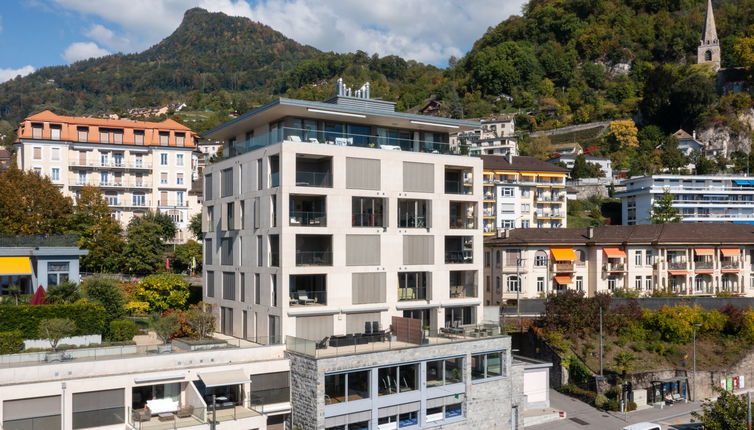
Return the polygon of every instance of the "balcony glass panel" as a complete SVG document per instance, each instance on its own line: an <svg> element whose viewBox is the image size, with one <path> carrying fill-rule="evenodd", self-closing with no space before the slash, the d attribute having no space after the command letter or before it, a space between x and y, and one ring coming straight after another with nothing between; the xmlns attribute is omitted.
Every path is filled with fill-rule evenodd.
<svg viewBox="0 0 754 430"><path fill-rule="evenodd" d="M428 292L429 286L429 272L403 272L398 273L399 281L398 300L425 300L429 298Z"/></svg>
<svg viewBox="0 0 754 430"><path fill-rule="evenodd" d="M461 264L465 263L468 264L473 263L473 236L449 236L445 238L445 264Z"/></svg>
<svg viewBox="0 0 754 430"><path fill-rule="evenodd" d="M332 238L328 235L298 235L296 238L296 266L332 266Z"/></svg>
<svg viewBox="0 0 754 430"><path fill-rule="evenodd" d="M323 157L310 155L298 154L296 161L296 186L311 187L324 187L328 188L332 187L332 159L329 157Z"/></svg>
<svg viewBox="0 0 754 430"><path fill-rule="evenodd" d="M322 274L314 275L290 275L289 284L289 288L290 306L298 306L327 305L326 275Z"/></svg>
<svg viewBox="0 0 754 430"><path fill-rule="evenodd" d="M385 222L384 215L386 203L386 199L382 198L356 197L352 197L352 226L357 227L383 227L387 226Z"/></svg>
<svg viewBox="0 0 754 430"><path fill-rule="evenodd" d="M449 292L450 298L473 298L477 297L476 271L449 271Z"/></svg>
<svg viewBox="0 0 754 430"><path fill-rule="evenodd" d="M454 229L472 229L476 228L476 208L477 204L474 202L449 202L449 228Z"/></svg>
<svg viewBox="0 0 754 430"><path fill-rule="evenodd" d="M431 227L429 220L430 200L398 199L398 226L401 228L422 228Z"/></svg>
<svg viewBox="0 0 754 430"><path fill-rule="evenodd" d="M471 169L449 168L445 168L445 194L473 194L473 178Z"/></svg>
<svg viewBox="0 0 754 430"><path fill-rule="evenodd" d="M326 196L320 196L291 195L289 206L289 216L290 218L289 225L294 226L302 226L323 227L327 225L326 208Z"/></svg>

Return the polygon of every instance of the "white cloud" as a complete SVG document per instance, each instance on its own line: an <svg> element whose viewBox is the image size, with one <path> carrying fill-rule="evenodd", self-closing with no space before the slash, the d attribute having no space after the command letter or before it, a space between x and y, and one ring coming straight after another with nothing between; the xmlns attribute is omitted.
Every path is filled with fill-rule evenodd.
<svg viewBox="0 0 754 430"><path fill-rule="evenodd" d="M27 65L17 69L12 69L6 68L4 69L0 68L0 83L10 80L14 78L19 75L24 76L34 72L35 68L31 65Z"/></svg>
<svg viewBox="0 0 754 430"><path fill-rule="evenodd" d="M116 51L129 51L131 48L131 43L128 38L116 35L114 32L100 24L96 24L84 34L98 43Z"/></svg>
<svg viewBox="0 0 754 430"><path fill-rule="evenodd" d="M110 52L100 47L95 42L75 42L68 46L63 53L62 56L67 62L72 63L86 59L99 57L110 54Z"/></svg>
<svg viewBox="0 0 754 430"><path fill-rule="evenodd" d="M87 15L92 15L113 23L122 28L125 35L117 35L104 26L98 25L87 32L87 36L110 49L133 51L144 49L170 34L178 25L185 9L196 6L237 16L244 16L266 24L301 43L308 44L325 51L350 52L358 50L385 55L393 54L442 66L451 55L462 56L486 30L513 14L519 13L525 0L437 0L433 1L377 0L259 0L252 5L244 0L97 0L50 0L61 7Z"/></svg>

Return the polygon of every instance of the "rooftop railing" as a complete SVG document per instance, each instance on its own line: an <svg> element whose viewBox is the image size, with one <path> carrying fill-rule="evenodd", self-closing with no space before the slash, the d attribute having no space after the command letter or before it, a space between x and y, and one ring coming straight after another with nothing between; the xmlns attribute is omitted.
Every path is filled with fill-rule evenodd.
<svg viewBox="0 0 754 430"><path fill-rule="evenodd" d="M35 235L30 236L0 236L0 247L60 247L77 246L79 238L78 235L53 235L49 236Z"/></svg>
<svg viewBox="0 0 754 430"><path fill-rule="evenodd" d="M245 141L236 143L228 149L228 156L232 157L264 147L285 141L318 144L327 144L339 146L350 146L379 149L401 151L433 153L457 155L468 155L468 146L464 144L452 145L448 143L414 139L408 139L384 135L368 135L320 130L283 127L263 135L253 137Z"/></svg>

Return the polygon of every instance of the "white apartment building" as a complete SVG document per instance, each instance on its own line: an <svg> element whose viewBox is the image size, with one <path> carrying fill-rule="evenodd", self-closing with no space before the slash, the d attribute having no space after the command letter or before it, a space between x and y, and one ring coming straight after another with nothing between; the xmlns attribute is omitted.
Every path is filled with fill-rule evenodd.
<svg viewBox="0 0 754 430"><path fill-rule="evenodd" d="M180 230L175 240L184 241L190 238L187 228L190 217L201 208L190 203L189 192L196 167L194 135L189 128L171 120L152 122L61 116L49 111L44 111L26 118L18 127L17 160L18 168L46 175L65 195L76 197L83 186L97 186L113 210L113 215L125 228L133 216L138 216L148 210L159 211L170 215Z"/></svg>
<svg viewBox="0 0 754 430"><path fill-rule="evenodd" d="M472 129L476 123L394 112L394 103L368 98L368 88L352 97L340 83L338 95L323 103L279 98L206 133L208 139L225 141L225 159L205 168L204 224L205 238L205 279L204 300L219 309L222 332L243 338L269 336L272 342L280 342L286 335L318 341L329 336L364 332L367 322L387 329L393 316L418 318L434 332L444 326L477 323L482 315L477 287L481 269L482 233L479 216L482 193L482 160L454 154L448 143L448 131Z"/></svg>
<svg viewBox="0 0 754 430"><path fill-rule="evenodd" d="M502 116L485 118L481 119L479 125L476 129L454 133L450 137L450 143L453 148L463 148L471 155L509 155L514 156L518 155L517 142L515 135L515 122L513 116L503 115Z"/></svg>
<svg viewBox="0 0 754 430"><path fill-rule="evenodd" d="M610 226L592 228L546 229L517 229L504 232L498 238L490 238L485 241L484 274L484 296L486 305L499 305L510 299L543 297L550 293L574 289L591 296L599 292L614 292L619 289L634 290L645 296L656 290L670 291L686 296L708 296L723 292L744 296L754 296L753 244L754 226L746 224L718 223L700 224L676 223L656 225Z"/></svg>
<svg viewBox="0 0 754 430"><path fill-rule="evenodd" d="M567 226L567 201L565 188L568 171L564 169L533 157L519 156L483 155L484 182L483 211L483 230L485 236L494 236L498 231L515 228L563 228Z"/></svg>
<svg viewBox="0 0 754 430"><path fill-rule="evenodd" d="M622 182L627 189L617 194L622 204L622 219L624 225L643 224L650 223L651 211L657 201L666 191L674 195L673 206L678 210L682 222L717 222L754 223L754 178L746 176L732 176L658 175L630 178Z"/></svg>

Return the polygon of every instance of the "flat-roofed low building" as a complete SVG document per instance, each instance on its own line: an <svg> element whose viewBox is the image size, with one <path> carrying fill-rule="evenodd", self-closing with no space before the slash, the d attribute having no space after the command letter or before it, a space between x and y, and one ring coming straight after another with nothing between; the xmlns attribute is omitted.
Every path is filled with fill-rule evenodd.
<svg viewBox="0 0 754 430"><path fill-rule="evenodd" d="M657 225L613 226L560 229L518 229L507 231L498 238L490 238L485 241L484 294L486 305L501 305L507 300L522 298L535 298L570 289L582 291L589 296L599 293L612 293L618 290L631 290L647 296L657 290L671 291L684 296L709 296L723 292L743 296L754 296L754 279L752 267L754 248L754 226L746 224L718 223L674 223Z"/></svg>
<svg viewBox="0 0 754 430"><path fill-rule="evenodd" d="M42 286L45 290L50 286L57 285L66 281L78 283L80 279L79 266L79 257L89 254L87 250L80 249L77 244L79 236L73 235L60 235L56 236L0 236L0 295L11 294L11 286L20 287L20 294L33 294L38 286Z"/></svg>

